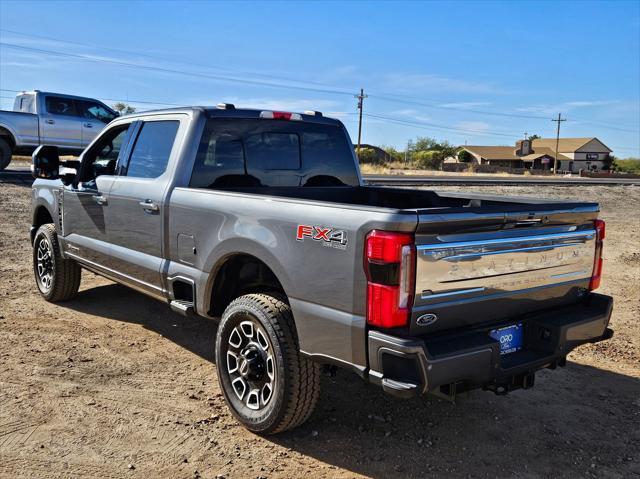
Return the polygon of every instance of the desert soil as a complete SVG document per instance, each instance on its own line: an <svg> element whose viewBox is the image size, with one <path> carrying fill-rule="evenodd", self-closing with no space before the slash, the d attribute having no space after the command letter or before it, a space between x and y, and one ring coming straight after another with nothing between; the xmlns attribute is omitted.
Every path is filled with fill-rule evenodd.
<svg viewBox="0 0 640 479"><path fill-rule="evenodd" d="M640 476L640 187L561 187L557 186L465 188L483 192L600 201L607 228L604 281L600 292L615 296L616 305L611 324L616 333L612 341L582 347L571 354L566 368L538 373L535 388L501 397L480 390L458 398L455 404L428 397L402 402L346 372L323 377L321 399L310 421L296 430L275 437L261 438L240 427L226 408L216 378L213 349L216 323L202 319L185 319L172 313L167 306L85 271L79 296L72 301L55 305L43 301L36 292L31 268L29 186L5 183L0 184L0 478L34 477L169 478L344 477L603 477L624 478Z"/></svg>

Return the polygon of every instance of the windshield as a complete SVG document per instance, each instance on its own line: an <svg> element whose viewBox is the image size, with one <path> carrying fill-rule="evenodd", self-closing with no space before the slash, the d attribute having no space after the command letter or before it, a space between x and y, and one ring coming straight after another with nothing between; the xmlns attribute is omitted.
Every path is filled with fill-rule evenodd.
<svg viewBox="0 0 640 479"><path fill-rule="evenodd" d="M358 176L350 139L341 125L330 125L307 122L257 119L239 119L217 118L209 120L202 135L192 176L190 186L201 188L264 186L358 186Z"/></svg>

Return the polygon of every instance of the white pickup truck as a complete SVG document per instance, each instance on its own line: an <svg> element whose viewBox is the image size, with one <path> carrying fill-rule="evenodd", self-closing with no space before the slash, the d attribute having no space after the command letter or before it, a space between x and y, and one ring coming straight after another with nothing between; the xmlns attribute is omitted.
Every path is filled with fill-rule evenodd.
<svg viewBox="0 0 640 479"><path fill-rule="evenodd" d="M30 154L40 145L52 145L67 153L80 153L110 121L117 117L118 113L103 103L94 99L35 90L18 94L15 99L13 111L0 110L0 171L7 167L13 154Z"/></svg>

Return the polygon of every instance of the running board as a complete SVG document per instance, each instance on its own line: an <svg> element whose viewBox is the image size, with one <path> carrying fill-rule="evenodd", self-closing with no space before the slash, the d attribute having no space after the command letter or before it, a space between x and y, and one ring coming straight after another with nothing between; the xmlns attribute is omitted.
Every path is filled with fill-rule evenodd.
<svg viewBox="0 0 640 479"><path fill-rule="evenodd" d="M195 316L194 303L182 300L170 300L170 306L173 311L186 317Z"/></svg>

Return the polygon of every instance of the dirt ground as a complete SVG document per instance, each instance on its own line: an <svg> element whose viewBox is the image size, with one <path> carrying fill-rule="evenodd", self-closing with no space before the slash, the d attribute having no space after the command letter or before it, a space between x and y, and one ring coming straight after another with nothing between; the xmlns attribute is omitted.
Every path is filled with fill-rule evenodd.
<svg viewBox="0 0 640 479"><path fill-rule="evenodd" d="M600 477L627 478L640 476L640 187L565 187L553 186L465 188L473 191L600 201L607 226L604 279L601 292L615 296L616 305L611 325L616 333L610 342L584 346L571 354L566 368L538 373L535 388L501 397L480 390L458 398L455 404L428 397L402 402L348 373L339 371L335 377L323 376L323 392L316 411L306 425L278 437L262 438L240 428L226 408L215 375L213 347L216 325L210 321L178 317L165 305L89 273L84 273L79 298L59 305L48 304L37 295L32 274L28 236L30 187L2 182L0 192L0 478L32 477L169 478L346 477Z"/></svg>

